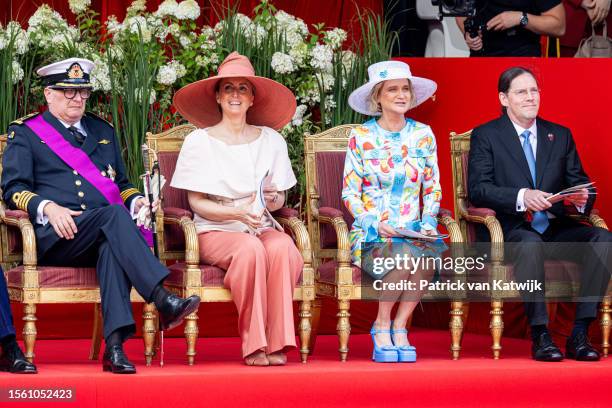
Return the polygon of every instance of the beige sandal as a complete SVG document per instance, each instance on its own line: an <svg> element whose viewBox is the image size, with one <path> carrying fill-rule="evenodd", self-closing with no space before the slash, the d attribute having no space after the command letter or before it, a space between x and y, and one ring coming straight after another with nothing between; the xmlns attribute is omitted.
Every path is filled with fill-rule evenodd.
<svg viewBox="0 0 612 408"><path fill-rule="evenodd" d="M281 351L267 355L267 359L268 359L270 365L275 366L280 366L285 365L287 361L287 357L286 353L285 353Z"/></svg>
<svg viewBox="0 0 612 408"><path fill-rule="evenodd" d="M245 364L249 366L269 366L270 362L264 352L260 350L253 353L245 357L244 360Z"/></svg>

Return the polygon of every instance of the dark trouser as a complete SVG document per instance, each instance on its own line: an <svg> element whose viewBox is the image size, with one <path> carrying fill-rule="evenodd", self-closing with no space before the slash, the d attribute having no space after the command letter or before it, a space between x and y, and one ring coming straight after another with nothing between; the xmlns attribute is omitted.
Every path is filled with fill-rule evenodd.
<svg viewBox="0 0 612 408"><path fill-rule="evenodd" d="M9 335L15 335L15 329L13 324L13 320L11 311L9 298L6 281L1 266L0 269L0 339Z"/></svg>
<svg viewBox="0 0 612 408"><path fill-rule="evenodd" d="M567 219L551 219L549 228L541 235L531 228L529 224L506 233L505 238L506 242L519 242L524 245L515 244L513 254L515 279L520 282L524 282L530 279L534 279L540 282L545 282L544 265L544 259L566 260L575 262L582 266L580 276L580 288L579 297L584 298L600 297L604 295L610 280L610 259L611 253L612 241L612 233L600 228L596 228ZM548 315L543 291L535 293L521 293L525 303L525 311L530 325L543 325L548 323ZM597 316L597 301L587 301L577 302L575 319L593 318ZM579 243L593 243L593 245L577 244L574 251L569 245L545 245L552 242Z"/></svg>
<svg viewBox="0 0 612 408"><path fill-rule="evenodd" d="M153 290L168 274L167 270L155 257L124 207L116 205L112 205L86 211L74 218L78 231L73 240L61 239L41 256L39 263L43 265L64 265L88 267L95 266L100 287L105 337L121 327L125 339L133 334L135 329L130 300L130 291L133 286L146 301L150 301Z"/></svg>

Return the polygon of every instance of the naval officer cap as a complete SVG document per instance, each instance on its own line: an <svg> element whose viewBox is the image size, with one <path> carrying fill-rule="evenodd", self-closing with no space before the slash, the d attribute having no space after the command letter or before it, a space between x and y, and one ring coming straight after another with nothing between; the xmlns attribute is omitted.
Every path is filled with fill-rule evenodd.
<svg viewBox="0 0 612 408"><path fill-rule="evenodd" d="M79 58L70 58L41 67L36 72L41 78L45 87L49 87L53 89L78 88L91 88L90 73L95 64L90 60Z"/></svg>

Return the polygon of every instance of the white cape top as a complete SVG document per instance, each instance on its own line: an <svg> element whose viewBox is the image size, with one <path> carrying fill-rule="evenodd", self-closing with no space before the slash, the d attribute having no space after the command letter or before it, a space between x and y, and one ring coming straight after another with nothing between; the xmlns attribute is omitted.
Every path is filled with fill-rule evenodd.
<svg viewBox="0 0 612 408"><path fill-rule="evenodd" d="M258 190L261 181L269 170L273 182L279 191L285 191L295 185L297 181L292 169L285 140L279 133L269 127L259 127L262 131L258 138L248 144L230 145L209 135L206 129L196 129L186 137L181 149L171 183L172 187L208 194L210 199L224 205L236 206L249 199L252 193ZM195 214L194 219L198 233L215 230L220 231L248 231L249 227L238 221L228 221L220 222L208 220ZM266 210L264 223L265 227L279 227Z"/></svg>

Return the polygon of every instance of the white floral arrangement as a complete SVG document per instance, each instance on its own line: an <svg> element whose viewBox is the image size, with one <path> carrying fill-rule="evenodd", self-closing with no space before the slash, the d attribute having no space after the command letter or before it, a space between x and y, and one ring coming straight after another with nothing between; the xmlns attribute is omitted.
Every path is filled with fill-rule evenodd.
<svg viewBox="0 0 612 408"><path fill-rule="evenodd" d="M44 103L38 80L32 73L34 68L63 58L80 57L91 59L96 64L91 74L94 93L88 107L115 122L118 134L127 148L127 165L132 180L141 170L139 147L146 131L157 132L181 122L171 105L173 93L184 85L215 74L219 64L234 49L250 58L258 75L269 77L283 83L294 92L298 104L294 117L281 131L287 139L294 164L300 161L303 134L316 132L341 123L354 123L361 119L345 105L348 94L365 81L367 62L388 58L380 44L347 44L349 36L344 29L315 24L311 30L303 20L274 7L269 0L262 0L250 16L229 9L217 14L225 16L212 27L200 24L201 9L196 0L164 0L155 11L147 11L146 0L134 0L126 10L126 17L120 22L114 15L101 22L98 13L91 9L91 0L69 0L68 5L77 22L71 26L65 18L46 4L41 5L28 20L27 28L13 21L0 29L0 80L12 88L4 88L0 100L0 125L5 127L15 116L27 113ZM379 55L366 55L364 50L377 51ZM297 172L304 171L296 165Z"/></svg>

